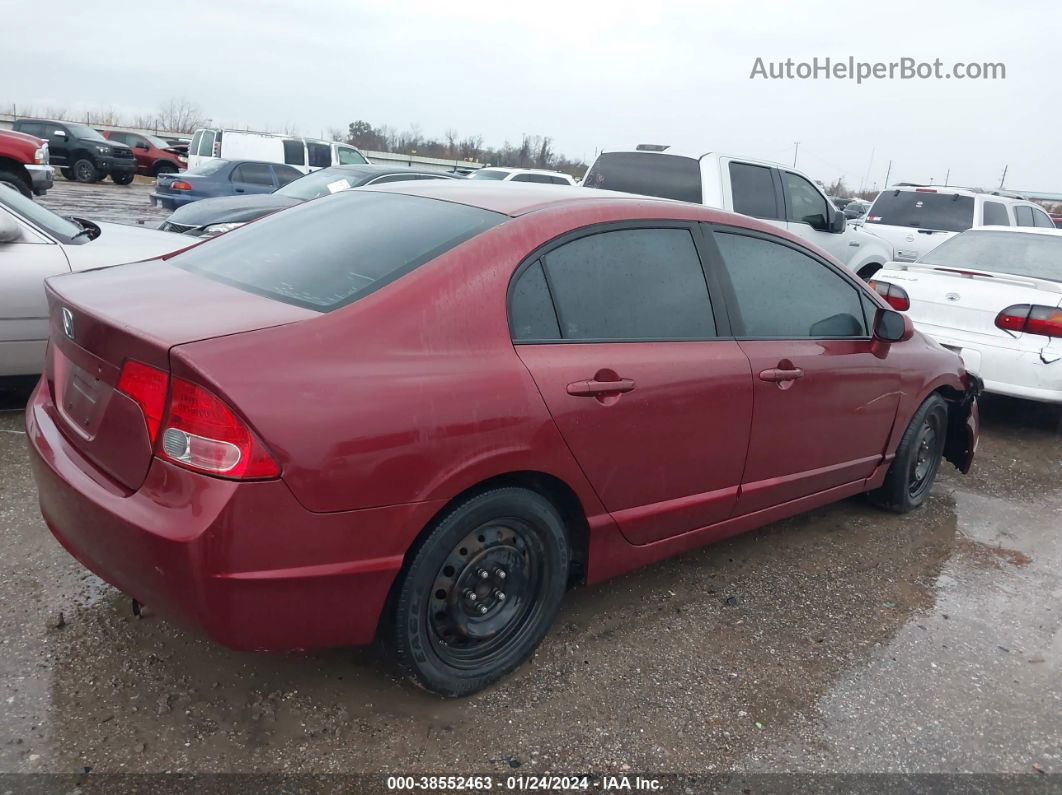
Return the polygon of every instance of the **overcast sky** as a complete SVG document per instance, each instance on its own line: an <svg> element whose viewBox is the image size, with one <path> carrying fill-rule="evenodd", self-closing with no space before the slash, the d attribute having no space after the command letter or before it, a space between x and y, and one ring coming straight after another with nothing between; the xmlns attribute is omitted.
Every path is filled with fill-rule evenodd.
<svg viewBox="0 0 1062 795"><path fill-rule="evenodd" d="M6 3L0 33L0 106L111 108L126 114L150 113L171 97L187 97L222 124L275 129L290 127L314 136L357 119L404 129L416 123L424 135L439 137L451 127L496 145L526 133L551 136L558 152L591 160L597 148L645 142L664 143L792 162L795 142L800 142L797 166L826 183L843 174L850 187L881 185L891 159L891 181L942 181L950 168L950 183L996 187L1008 163L1007 188L1062 192L1062 69L1059 60L1062 8L1053 2L984 3L920 0L809 2L607 2L422 2L339 0L189 0L108 4L105 12L80 0L52 0L46 7L26 2ZM1006 80L877 80L858 85L852 80L750 80L754 61L809 60L814 57L886 62L908 56L924 61L1003 62Z"/></svg>

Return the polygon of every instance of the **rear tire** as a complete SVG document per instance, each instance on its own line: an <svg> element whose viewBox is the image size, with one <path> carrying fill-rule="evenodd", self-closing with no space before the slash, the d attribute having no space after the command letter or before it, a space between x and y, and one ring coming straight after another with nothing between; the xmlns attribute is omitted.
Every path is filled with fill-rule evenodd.
<svg viewBox="0 0 1062 795"><path fill-rule="evenodd" d="M100 175L94 163L90 160L82 158L76 161L72 168L73 176L76 181L83 183L92 183L100 180Z"/></svg>
<svg viewBox="0 0 1062 795"><path fill-rule="evenodd" d="M948 425L947 404L939 394L932 394L916 411L898 446L896 454L882 486L868 494L871 502L878 506L897 513L906 513L914 510L924 503L934 482L942 457Z"/></svg>
<svg viewBox="0 0 1062 795"><path fill-rule="evenodd" d="M32 191L26 181L17 174L7 170L0 169L0 184L8 185L16 190L28 198L33 198Z"/></svg>
<svg viewBox="0 0 1062 795"><path fill-rule="evenodd" d="M397 583L388 625L389 642L403 671L428 690L447 697L468 696L505 676L529 658L553 622L566 588L570 552L561 514L543 495L521 488L505 487L479 494L454 507L438 521L412 555Z"/></svg>
<svg viewBox="0 0 1062 795"><path fill-rule="evenodd" d="M111 178L114 183L118 185L128 185L133 181L134 175L134 172L123 173L116 174L111 174Z"/></svg>

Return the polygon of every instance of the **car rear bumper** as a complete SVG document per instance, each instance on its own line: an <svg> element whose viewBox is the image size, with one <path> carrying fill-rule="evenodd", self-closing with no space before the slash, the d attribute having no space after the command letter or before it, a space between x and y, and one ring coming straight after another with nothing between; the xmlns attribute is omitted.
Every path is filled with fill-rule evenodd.
<svg viewBox="0 0 1062 795"><path fill-rule="evenodd" d="M224 645L244 650L285 650L371 643L389 590L413 536L440 506L429 503L317 515L301 507L283 481L237 482L198 475L155 458L143 485L132 494L110 481L75 449L63 436L46 381L40 382L26 409L26 427L42 514L52 533L68 552L94 573L164 617L205 634Z"/></svg>
<svg viewBox="0 0 1062 795"><path fill-rule="evenodd" d="M43 195L54 186L54 170L52 166L48 165L27 165L25 167L30 176L32 192L36 195Z"/></svg>
<svg viewBox="0 0 1062 795"><path fill-rule="evenodd" d="M166 209L173 210L197 200L189 196L184 196L173 194L161 194L154 192L148 195L151 206L160 206Z"/></svg>
<svg viewBox="0 0 1062 795"><path fill-rule="evenodd" d="M958 352L967 370L978 375L982 379L985 392L1047 402L1062 403L1062 345L1055 347L1058 340L1051 344L1047 337L1038 337L1031 348L1002 347L986 343L983 338L953 330L918 324L920 330L942 345Z"/></svg>

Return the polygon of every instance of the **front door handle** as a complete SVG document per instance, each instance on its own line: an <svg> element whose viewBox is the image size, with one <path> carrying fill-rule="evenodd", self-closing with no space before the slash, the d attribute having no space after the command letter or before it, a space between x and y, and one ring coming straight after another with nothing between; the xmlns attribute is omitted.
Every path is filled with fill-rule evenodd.
<svg viewBox="0 0 1062 795"><path fill-rule="evenodd" d="M568 395L593 397L601 395L626 393L632 391L635 387L635 382L631 379L622 378L614 381L586 380L569 383L566 387Z"/></svg>
<svg viewBox="0 0 1062 795"><path fill-rule="evenodd" d="M772 368L759 372L759 378L764 381L778 383L792 381L803 377L804 371L800 368L785 369L779 368Z"/></svg>

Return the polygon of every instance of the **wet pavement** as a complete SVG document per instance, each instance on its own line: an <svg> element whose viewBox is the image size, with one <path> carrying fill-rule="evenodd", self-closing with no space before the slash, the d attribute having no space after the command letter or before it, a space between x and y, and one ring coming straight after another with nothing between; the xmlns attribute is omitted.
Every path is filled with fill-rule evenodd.
<svg viewBox="0 0 1062 795"><path fill-rule="evenodd" d="M154 188L154 179L136 177L133 183L125 186L115 185L108 180L101 183L87 184L67 181L57 174L54 186L45 196L38 198L39 203L60 215L73 215L91 220L121 223L156 228L171 212L151 205L148 197Z"/></svg>
<svg viewBox="0 0 1062 795"><path fill-rule="evenodd" d="M946 464L925 508L905 517L879 512L860 499L848 500L568 595L555 626L530 664L485 692L461 701L440 700L395 677L385 654L379 648L267 656L232 652L154 617L134 618L128 599L90 574L61 549L40 521L22 430L24 392L0 392L0 766L0 771L147 771L408 772L761 771L1062 773L1062 409L1007 399L984 399L981 447L972 474L963 477ZM130 204L110 220L148 218L135 197L144 189L61 184L46 197L50 206L92 199L105 190Z"/></svg>
<svg viewBox="0 0 1062 795"><path fill-rule="evenodd" d="M1062 771L1062 484L1060 478L1062 411L998 398L985 401L981 450L971 476L945 470L925 508L905 518L883 513L854 498L569 595L557 623L533 661L505 681L465 701L442 701L394 677L385 654L377 648L276 656L232 652L154 617L134 618L128 599L84 570L50 537L37 512L17 394L6 396L0 416L0 658L0 771L103 771L478 772L609 770L1003 772Z"/></svg>

